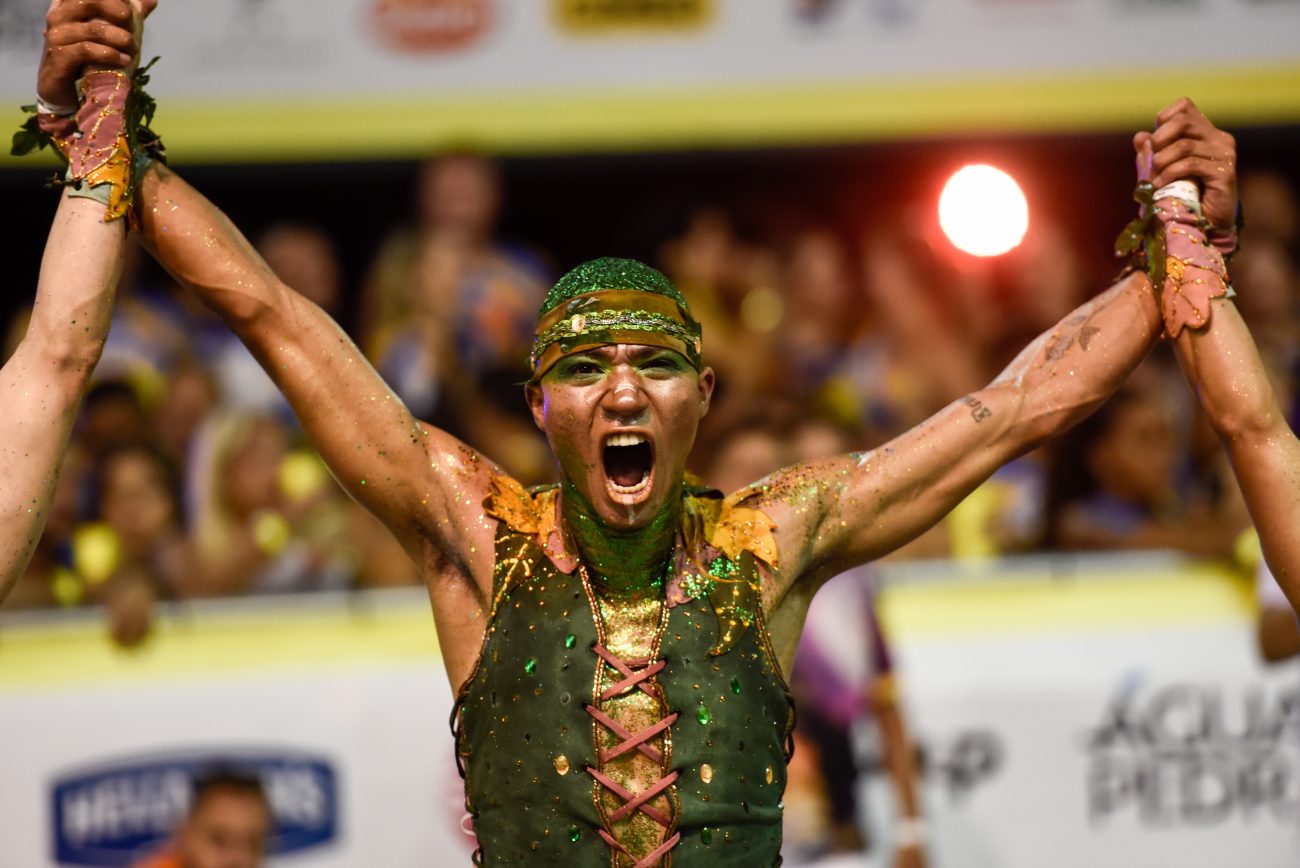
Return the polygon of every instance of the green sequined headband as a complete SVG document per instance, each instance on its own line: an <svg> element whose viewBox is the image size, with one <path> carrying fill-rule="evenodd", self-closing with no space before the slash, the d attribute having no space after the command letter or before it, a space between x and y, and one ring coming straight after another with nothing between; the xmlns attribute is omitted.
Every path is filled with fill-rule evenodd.
<svg viewBox="0 0 1300 868"><path fill-rule="evenodd" d="M634 289L609 289L578 295L560 303L542 317L538 324L529 360L535 377L540 377L563 356L601 345L624 343L664 347L680 353L698 370L702 366L700 325L671 297Z"/></svg>

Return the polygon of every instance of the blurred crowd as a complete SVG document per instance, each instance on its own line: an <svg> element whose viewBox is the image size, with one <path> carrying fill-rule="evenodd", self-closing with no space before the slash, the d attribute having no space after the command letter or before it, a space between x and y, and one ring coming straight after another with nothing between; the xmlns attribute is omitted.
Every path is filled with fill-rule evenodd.
<svg viewBox="0 0 1300 868"><path fill-rule="evenodd" d="M271 380L218 319L145 265L137 250L127 262L109 343L79 420L45 536L7 608L107 605L115 639L126 646L144 639L157 600L414 584L415 569L385 529L342 494L310 447ZM719 372L719 390L696 444L692 471L712 485L730 491L795 459L877 446L993 378L1027 342L1097 290L1119 269L1102 251L1079 251L1061 229L1039 220L1019 248L993 262L954 254L921 211L893 215L865 231L812 223L770 237L748 237L725 204L683 212L681 233L661 240L656 264L684 290L704 328L706 360ZM417 415L454 433L531 485L555 478L550 452L527 414L521 390L535 313L547 286L564 267L525 240L502 240L493 229L505 203L498 166L480 155L456 152L420 167L414 213L375 253L362 286L345 286L334 239L310 224L276 224L252 240L282 280L336 315L383 377ZM1120 393L1071 435L1008 465L899 557L977 558L1025 551L1154 548L1213 558L1241 556L1248 521L1221 454L1167 348L1159 346ZM1296 406L1300 353L1300 213L1294 193L1280 177L1262 173L1242 179L1247 228L1231 269L1238 296L1286 407ZM8 351L22 332L22 316L10 325Z"/></svg>

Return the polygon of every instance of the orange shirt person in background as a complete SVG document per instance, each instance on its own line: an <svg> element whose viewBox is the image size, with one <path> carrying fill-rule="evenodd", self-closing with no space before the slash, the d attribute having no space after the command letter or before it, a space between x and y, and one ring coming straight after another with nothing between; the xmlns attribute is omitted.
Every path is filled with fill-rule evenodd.
<svg viewBox="0 0 1300 868"><path fill-rule="evenodd" d="M257 868L262 865L272 822L270 807L261 783L256 777L235 770L219 769L197 779L190 810L178 828L172 843L162 852L136 865L135 868Z"/></svg>

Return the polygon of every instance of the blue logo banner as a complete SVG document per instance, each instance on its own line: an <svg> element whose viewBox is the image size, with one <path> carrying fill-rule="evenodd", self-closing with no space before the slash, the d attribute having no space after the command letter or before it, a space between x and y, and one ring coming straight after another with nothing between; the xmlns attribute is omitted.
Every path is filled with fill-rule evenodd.
<svg viewBox="0 0 1300 868"><path fill-rule="evenodd" d="M51 783L53 848L58 864L76 866L127 866L164 843L189 811L192 779L216 768L235 768L260 777L273 813L273 829L267 852L283 855L325 845L337 838L339 823L338 777L330 759L297 751L272 748L234 749L200 748L184 752L129 757L65 773Z"/></svg>

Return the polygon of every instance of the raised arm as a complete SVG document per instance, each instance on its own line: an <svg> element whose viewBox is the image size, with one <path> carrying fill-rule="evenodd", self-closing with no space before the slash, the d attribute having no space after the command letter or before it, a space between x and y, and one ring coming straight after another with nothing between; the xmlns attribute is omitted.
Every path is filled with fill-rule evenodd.
<svg viewBox="0 0 1300 868"><path fill-rule="evenodd" d="M0 372L0 464L5 470L0 486L0 603L4 600L26 567L43 530L76 414L107 337L124 244L126 195L129 190L131 161L123 125L131 85L125 73L106 71L107 67L129 67L138 41L138 22L153 9L154 0L122 0L106 12L115 26L109 38L96 42L79 41L95 3L64 4L65 17L47 26L45 48L37 84L39 112L24 133L29 140L40 134L68 163L68 174L74 185L65 189L46 242L30 322L22 341ZM80 93L75 84L89 66L99 70L85 73Z"/></svg>
<svg viewBox="0 0 1300 868"><path fill-rule="evenodd" d="M761 507L776 523L781 562L764 602L774 611L789 597L793 620L822 580L846 568L892 551L933 524L1001 465L1073 426L1111 394L1146 354L1163 325L1155 291L1145 272L1138 271L1076 310L1029 345L990 386L958 400L921 425L876 450L787 469L739 494L745 505ZM1201 181L1205 212L1212 222L1235 209L1235 142L1205 119L1185 98L1160 111L1156 133L1136 136L1140 177L1164 185L1180 178Z"/></svg>
<svg viewBox="0 0 1300 868"><path fill-rule="evenodd" d="M1174 343L1179 361L1227 452L1263 546L1265 560L1293 607L1300 612L1300 442L1292 431L1277 400L1251 335L1234 304L1227 300L1215 300L1208 326L1202 329L1185 329Z"/></svg>
<svg viewBox="0 0 1300 868"><path fill-rule="evenodd" d="M4 600L25 567L42 532L76 413L108 334L114 294L120 269L125 232L124 221L104 222L104 205L92 200L63 195L46 243L31 320L21 343L0 372L0 466L6 468L0 486L0 603Z"/></svg>
<svg viewBox="0 0 1300 868"><path fill-rule="evenodd" d="M991 385L959 399L922 424L877 449L788 468L740 493L744 505L762 509L776 522L780 562L772 606L797 582L803 588L799 598L808 596L823 579L898 548L937 521L1001 465L1076 424L1112 392L1144 357L1161 329L1154 293L1145 273L1132 275L1076 310L1029 345Z"/></svg>
<svg viewBox="0 0 1300 868"><path fill-rule="evenodd" d="M493 524L485 519L481 507L493 469L486 460L446 433L420 423L383 382L344 331L317 306L282 283L228 219L213 204L166 167L153 162L143 172L136 191L140 238L174 277L223 318L282 389L328 465L348 492L377 515L422 565L471 575L490 582ZM126 0L86 0L78 3L53 3L47 15L47 50L42 59L41 88L53 95L68 90L76 74L66 58L139 50L122 27Z"/></svg>
<svg viewBox="0 0 1300 868"><path fill-rule="evenodd" d="M153 164L142 179L140 236L149 249L178 281L216 311L253 353L282 390L328 465L348 492L378 516L407 547L434 531L446 545L459 544L449 527L466 527L486 494L490 464L448 434L419 422L381 379L346 333L319 307L281 282L238 230L211 202L165 166Z"/></svg>
<svg viewBox="0 0 1300 868"><path fill-rule="evenodd" d="M1277 400L1252 337L1234 304L1226 298L1210 301L1207 322L1182 329L1174 342L1179 361L1228 453L1263 546L1266 561L1293 607L1300 612L1300 465L1300 446ZM1161 113L1154 133L1138 135L1137 144L1149 139L1155 150L1155 185L1190 175L1201 180L1203 211L1212 237L1229 235L1236 216L1235 143L1230 135L1214 128L1190 102L1183 100ZM1217 245L1230 251L1234 241L1219 241Z"/></svg>

